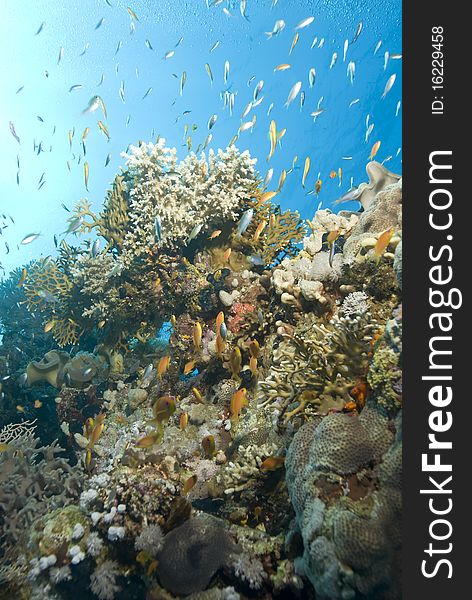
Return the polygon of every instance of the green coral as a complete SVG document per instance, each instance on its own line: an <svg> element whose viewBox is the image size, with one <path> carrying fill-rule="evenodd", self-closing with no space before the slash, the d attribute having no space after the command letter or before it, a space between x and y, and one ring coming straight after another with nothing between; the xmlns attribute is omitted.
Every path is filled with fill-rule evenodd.
<svg viewBox="0 0 472 600"><path fill-rule="evenodd" d="M401 396L395 389L395 385L401 376L401 368L399 362L399 354L386 345L382 345L375 351L368 374L367 379L377 403L388 411L396 411L400 409L402 405Z"/></svg>

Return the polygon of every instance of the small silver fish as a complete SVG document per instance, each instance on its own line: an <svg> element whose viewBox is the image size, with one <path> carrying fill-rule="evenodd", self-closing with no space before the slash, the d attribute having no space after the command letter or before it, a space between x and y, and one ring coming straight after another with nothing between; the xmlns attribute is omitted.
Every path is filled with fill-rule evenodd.
<svg viewBox="0 0 472 600"><path fill-rule="evenodd" d="M263 186L264 188L267 187L271 180L273 176L273 168L270 168L267 172L263 182Z"/></svg>
<svg viewBox="0 0 472 600"><path fill-rule="evenodd" d="M376 45L375 49L374 50L374 56L380 48L382 44L382 40L379 40Z"/></svg>
<svg viewBox="0 0 472 600"><path fill-rule="evenodd" d="M73 91L80 89L83 87L82 84L75 84L70 87L68 91L70 94Z"/></svg>
<svg viewBox="0 0 472 600"><path fill-rule="evenodd" d="M199 224L195 225L191 232L189 236L188 241L189 242L198 236L203 226L203 222Z"/></svg>
<svg viewBox="0 0 472 600"><path fill-rule="evenodd" d="M353 100L352 100L349 105L349 108L358 103L360 100L361 99L357 98Z"/></svg>
<svg viewBox="0 0 472 600"><path fill-rule="evenodd" d="M316 71L314 67L311 67L309 71L309 75L308 80L309 78L309 85L311 89L314 85L316 80Z"/></svg>
<svg viewBox="0 0 472 600"><path fill-rule="evenodd" d="M257 85L254 91L253 98L254 101L256 101L264 85L264 81L262 80L260 80Z"/></svg>
<svg viewBox="0 0 472 600"><path fill-rule="evenodd" d="M95 28L95 30L99 29L103 24L105 20L103 16L96 25Z"/></svg>
<svg viewBox="0 0 472 600"><path fill-rule="evenodd" d="M209 53L211 53L220 45L220 41L218 39L213 45L209 51Z"/></svg>
<svg viewBox="0 0 472 600"><path fill-rule="evenodd" d="M311 17L308 17L299 22L297 26L296 25L295 30L299 30L305 28L315 21L313 16L309 16Z"/></svg>
<svg viewBox="0 0 472 600"><path fill-rule="evenodd" d="M27 245L31 243L40 237L41 234L37 233L33 233L24 237L20 243L23 245Z"/></svg>
<svg viewBox="0 0 472 600"><path fill-rule="evenodd" d="M230 64L228 60L226 60L224 64L224 83L226 84L227 82L230 70Z"/></svg>
<svg viewBox="0 0 472 600"><path fill-rule="evenodd" d="M143 94L142 100L143 100L151 93L153 88L151 87L150 86L144 95Z"/></svg>
<svg viewBox="0 0 472 600"><path fill-rule="evenodd" d="M120 40L117 45L115 52L115 56L118 53L122 46L122 41Z"/></svg>
<svg viewBox="0 0 472 600"><path fill-rule="evenodd" d="M60 63L63 57L64 51L64 47L62 46L61 45L60 49L57 62L57 66Z"/></svg>
<svg viewBox="0 0 472 600"><path fill-rule="evenodd" d="M316 45L318 41L318 37L316 36L315 36L310 47L310 49L313 49L315 45Z"/></svg>
<svg viewBox="0 0 472 600"><path fill-rule="evenodd" d="M166 52L163 58L166 60L171 58L175 55L175 51L173 50L171 50Z"/></svg>
<svg viewBox="0 0 472 600"><path fill-rule="evenodd" d="M266 32L266 34L268 38L269 39L279 34L285 27L285 21L281 19L280 19L275 22L273 30L270 32Z"/></svg>
<svg viewBox="0 0 472 600"><path fill-rule="evenodd" d="M223 323L221 323L219 332L223 340L226 340L227 338L227 327L224 321Z"/></svg>
<svg viewBox="0 0 472 600"><path fill-rule="evenodd" d="M389 78L386 83L381 99L384 99L394 85L396 79L396 75L394 72Z"/></svg>
<svg viewBox="0 0 472 600"><path fill-rule="evenodd" d="M351 42L351 45L355 43L359 37L361 33L363 28L363 24L362 21L360 21L357 26L355 34Z"/></svg>
<svg viewBox="0 0 472 600"><path fill-rule="evenodd" d="M274 103L271 103L268 108L267 115L268 116L269 116L274 106Z"/></svg>
<svg viewBox="0 0 472 600"><path fill-rule="evenodd" d="M246 106L242 114L241 115L241 120L245 118L249 113L253 106L253 103L250 101Z"/></svg>
<svg viewBox="0 0 472 600"><path fill-rule="evenodd" d="M35 35L39 35L42 31L44 27L47 24L44 22L42 22L39 27L35 34Z"/></svg>
<svg viewBox="0 0 472 600"><path fill-rule="evenodd" d="M349 43L347 39L344 41L343 56L343 62L345 62L348 48Z"/></svg>
<svg viewBox="0 0 472 600"><path fill-rule="evenodd" d="M19 144L21 143L20 140L20 139L16 132L15 127L12 121L9 121L9 128L12 135Z"/></svg>
<svg viewBox="0 0 472 600"><path fill-rule="evenodd" d="M300 91L302 84L300 80L299 82L295 83L291 89L288 96L287 100L284 106L287 108L293 101L297 96Z"/></svg>
<svg viewBox="0 0 472 600"><path fill-rule="evenodd" d="M351 61L348 63L347 72L348 76L349 74L351 84L353 84L355 77L355 69L356 67L355 62Z"/></svg>
<svg viewBox="0 0 472 600"><path fill-rule="evenodd" d="M162 229L161 220L159 216L156 216L154 223L154 227L157 241L160 242L162 238Z"/></svg>
<svg viewBox="0 0 472 600"><path fill-rule="evenodd" d="M94 259L98 254L100 249L100 240L98 239L96 239L93 244L91 248L91 255Z"/></svg>
<svg viewBox="0 0 472 600"><path fill-rule="evenodd" d="M333 68L337 60L338 54L337 56L337 52L333 52L333 53L329 67L330 71Z"/></svg>
<svg viewBox="0 0 472 600"><path fill-rule="evenodd" d="M212 128L215 124L218 118L216 114L213 114L209 119L207 125L208 130L211 130Z"/></svg>
<svg viewBox="0 0 472 600"><path fill-rule="evenodd" d="M367 143L370 136L372 132L374 127L374 123L371 123L368 128L365 135L365 143Z"/></svg>
<svg viewBox="0 0 472 600"><path fill-rule="evenodd" d="M323 108L317 108L316 110L311 113L310 112L310 116L314 117L315 118L322 114L326 110Z"/></svg>
<svg viewBox="0 0 472 600"><path fill-rule="evenodd" d="M244 212L243 213L238 224L236 231L236 236L240 236L241 235L246 231L250 224L254 215L254 209L250 208Z"/></svg>
<svg viewBox="0 0 472 600"><path fill-rule="evenodd" d="M397 103L395 115L395 117L397 117L401 106L401 102L400 99Z"/></svg>
<svg viewBox="0 0 472 600"><path fill-rule="evenodd" d="M389 51L386 51L384 54L384 71L386 70L389 60L390 56Z"/></svg>

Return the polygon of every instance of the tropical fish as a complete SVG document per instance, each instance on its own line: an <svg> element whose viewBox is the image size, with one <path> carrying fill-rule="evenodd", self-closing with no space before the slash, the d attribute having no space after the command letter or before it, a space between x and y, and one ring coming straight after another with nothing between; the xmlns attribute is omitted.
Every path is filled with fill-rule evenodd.
<svg viewBox="0 0 472 600"><path fill-rule="evenodd" d="M62 46L61 45L60 49L57 62L57 65L59 65L63 57L64 51L64 47Z"/></svg>
<svg viewBox="0 0 472 600"><path fill-rule="evenodd" d="M315 118L322 114L326 110L323 108L319 108L317 109L311 113L310 112L310 116L314 117Z"/></svg>
<svg viewBox="0 0 472 600"><path fill-rule="evenodd" d="M143 437L136 441L135 446L139 448L148 448L154 446L159 440L161 436L161 432L156 432L151 434L150 434Z"/></svg>
<svg viewBox="0 0 472 600"><path fill-rule="evenodd" d="M249 129L251 129L254 127L255 121L253 120L250 121L242 122L238 130L238 134L239 134Z"/></svg>
<svg viewBox="0 0 472 600"><path fill-rule="evenodd" d="M335 243L338 238L339 238L340 234L339 230L334 230L329 232L327 239L329 255L328 262L329 260L329 265L332 269L335 250Z"/></svg>
<svg viewBox="0 0 472 600"><path fill-rule="evenodd" d="M225 262L228 262L231 254L232 253L232 249L231 247L227 249L226 249L223 255L223 258Z"/></svg>
<svg viewBox="0 0 472 600"><path fill-rule="evenodd" d="M243 407L248 405L247 391L246 388L241 388L233 394L230 403L230 413L232 418L238 419L241 413Z"/></svg>
<svg viewBox="0 0 472 600"><path fill-rule="evenodd" d="M224 83L226 84L227 82L230 70L230 64L228 60L226 60L224 64Z"/></svg>
<svg viewBox="0 0 472 600"><path fill-rule="evenodd" d="M81 137L81 141L85 141L90 131L90 128L86 126Z"/></svg>
<svg viewBox="0 0 472 600"><path fill-rule="evenodd" d="M260 355L260 346L257 340L251 340L249 343L249 351L251 356L257 359Z"/></svg>
<svg viewBox="0 0 472 600"><path fill-rule="evenodd" d="M162 377L166 372L167 371L170 364L170 355L166 355L160 359L157 368L157 373L159 377Z"/></svg>
<svg viewBox="0 0 472 600"><path fill-rule="evenodd" d="M209 64L210 63L205 63L205 68L210 79L211 83L213 83L213 76L211 68Z"/></svg>
<svg viewBox="0 0 472 600"><path fill-rule="evenodd" d="M292 52L298 42L299 38L299 36L298 31L294 36L293 40L292 41L291 47L289 51L289 55L291 55Z"/></svg>
<svg viewBox="0 0 472 600"><path fill-rule="evenodd" d="M374 127L374 123L371 123L368 127L366 131L365 138L365 143L367 143L370 136L372 132Z"/></svg>
<svg viewBox="0 0 472 600"><path fill-rule="evenodd" d="M103 24L105 20L103 16L98 22L95 27L95 30L99 29Z"/></svg>
<svg viewBox="0 0 472 600"><path fill-rule="evenodd" d="M151 362L146 368L144 372L141 387L145 388L148 387L154 378L156 373L156 371L153 364Z"/></svg>
<svg viewBox="0 0 472 600"><path fill-rule="evenodd" d="M127 11L133 20L138 21L139 21L139 19L137 15L134 10L133 10L129 7L127 7Z"/></svg>
<svg viewBox="0 0 472 600"><path fill-rule="evenodd" d="M195 225L189 235L188 242L189 242L198 236L203 226L203 222L199 224Z"/></svg>
<svg viewBox="0 0 472 600"><path fill-rule="evenodd" d="M353 38L351 42L351 44L354 44L357 40L359 37L361 33L363 28L363 24L362 21L360 21L357 26L356 31Z"/></svg>
<svg viewBox="0 0 472 600"><path fill-rule="evenodd" d="M192 392L199 403L204 404L204 401L202 396L198 389L194 387L192 387Z"/></svg>
<svg viewBox="0 0 472 600"><path fill-rule="evenodd" d="M322 48L324 46L325 38L321 38L321 39L318 45L318 48Z"/></svg>
<svg viewBox="0 0 472 600"><path fill-rule="evenodd" d="M74 84L69 88L68 92L71 93L71 92L82 88L84 86L81 84Z"/></svg>
<svg viewBox="0 0 472 600"><path fill-rule="evenodd" d="M220 41L218 39L212 46L209 51L209 53L211 53L220 45Z"/></svg>
<svg viewBox="0 0 472 600"><path fill-rule="evenodd" d="M376 141L373 146L371 150L371 152L369 158L370 161L375 157L380 147L381 143L381 141Z"/></svg>
<svg viewBox="0 0 472 600"><path fill-rule="evenodd" d="M337 60L338 54L337 56L337 52L333 52L333 53L329 67L330 71L333 68Z"/></svg>
<svg viewBox="0 0 472 600"><path fill-rule="evenodd" d="M35 34L36 36L40 34L45 26L46 24L46 22L42 22L39 27Z"/></svg>
<svg viewBox="0 0 472 600"><path fill-rule="evenodd" d="M261 234L265 228L267 224L267 222L266 220L262 220L257 227L253 236L253 241L257 243Z"/></svg>
<svg viewBox="0 0 472 600"><path fill-rule="evenodd" d="M353 100L352 100L349 105L349 108L358 103L360 100L361 99L357 98Z"/></svg>
<svg viewBox="0 0 472 600"><path fill-rule="evenodd" d="M31 243L37 239L42 234L37 233L33 233L26 236L22 239L20 243L23 245L27 245Z"/></svg>
<svg viewBox="0 0 472 600"><path fill-rule="evenodd" d="M318 178L315 183L315 186L314 189L317 196L321 190L322 186L322 180L319 178Z"/></svg>
<svg viewBox="0 0 472 600"><path fill-rule="evenodd" d="M402 58L402 54L396 53L392 53L394 54L390 54L390 59L395 60L401 60Z"/></svg>
<svg viewBox="0 0 472 600"><path fill-rule="evenodd" d="M145 43L146 46L149 50L153 51L153 48L151 42L147 39L146 38Z"/></svg>
<svg viewBox="0 0 472 600"><path fill-rule="evenodd" d="M240 349L236 346L231 352L229 359L230 369L234 378L239 378L239 374L241 370L242 358Z"/></svg>
<svg viewBox="0 0 472 600"><path fill-rule="evenodd" d="M393 86L395 82L396 78L396 74L394 72L389 78L386 83L381 99L384 99Z"/></svg>
<svg viewBox="0 0 472 600"><path fill-rule="evenodd" d="M264 188L267 187L271 180L273 175L273 168L270 168L267 172L263 182L263 186Z"/></svg>
<svg viewBox="0 0 472 600"><path fill-rule="evenodd" d="M195 368L195 364L196 364L195 360L191 360L185 364L183 372L184 375L187 375L192 372Z"/></svg>
<svg viewBox="0 0 472 600"><path fill-rule="evenodd" d="M274 72L283 71L287 70L291 68L291 65L287 63L283 63L278 65L274 68Z"/></svg>
<svg viewBox="0 0 472 600"><path fill-rule="evenodd" d="M268 37L268 40L269 39L279 34L285 27L285 21L281 19L280 19L275 22L272 32L265 32Z"/></svg>
<svg viewBox="0 0 472 600"><path fill-rule="evenodd" d="M19 288L23 286L26 280L27 276L27 269L25 268L23 268L18 282L16 285L17 288Z"/></svg>
<svg viewBox="0 0 472 600"><path fill-rule="evenodd" d="M20 140L20 139L16 132L15 127L12 121L9 121L9 128L12 135L19 144L21 143Z"/></svg>
<svg viewBox="0 0 472 600"><path fill-rule="evenodd" d="M196 351L200 351L202 346L202 328L201 323L197 321L194 325L193 332L192 336L193 340L194 347Z"/></svg>
<svg viewBox="0 0 472 600"><path fill-rule="evenodd" d="M310 67L308 79L309 79L309 85L311 89L314 85L316 80L316 71L314 67L312 67L311 69Z"/></svg>
<svg viewBox="0 0 472 600"><path fill-rule="evenodd" d="M315 17L312 16L308 17L299 22L295 29L298 30L308 27L310 24L314 22L314 18Z"/></svg>
<svg viewBox="0 0 472 600"><path fill-rule="evenodd" d="M300 91L302 85L301 81L298 81L298 82L294 84L289 93L285 106L287 108L296 97Z"/></svg>
<svg viewBox="0 0 472 600"><path fill-rule="evenodd" d="M207 125L208 130L212 130L211 129L214 125L216 123L217 119L218 118L216 114L213 114L209 119Z"/></svg>
<svg viewBox="0 0 472 600"><path fill-rule="evenodd" d="M343 62L345 62L348 48L349 43L347 39L346 39L344 43L343 52Z"/></svg>
<svg viewBox="0 0 472 600"><path fill-rule="evenodd" d="M264 81L262 80L260 80L254 90L253 97L254 102L256 101L264 85Z"/></svg>
<svg viewBox="0 0 472 600"><path fill-rule="evenodd" d="M305 181L310 169L310 157L306 157L305 162L303 174L302 179L302 187L305 188Z"/></svg>
<svg viewBox="0 0 472 600"><path fill-rule="evenodd" d="M241 236L247 229L252 220L254 213L254 209L251 208L245 211L244 211L237 226L235 234L237 236Z"/></svg>
<svg viewBox="0 0 472 600"><path fill-rule="evenodd" d="M351 61L348 63L347 72L348 76L349 74L351 84L353 84L355 76L355 62Z"/></svg>
<svg viewBox="0 0 472 600"><path fill-rule="evenodd" d="M143 96L142 99L143 100L151 93L153 88L151 87L150 86Z"/></svg>
<svg viewBox="0 0 472 600"><path fill-rule="evenodd" d="M204 452L207 457L211 458L215 455L216 451L216 448L215 439L213 435L206 435L202 440L202 445Z"/></svg>
<svg viewBox="0 0 472 600"><path fill-rule="evenodd" d="M84 181L86 190L89 191L88 188L89 170L89 166L87 160L84 164Z"/></svg>
<svg viewBox="0 0 472 600"><path fill-rule="evenodd" d="M175 54L175 51L173 50L171 50L166 52L163 58L165 60L172 58Z"/></svg>
<svg viewBox="0 0 472 600"><path fill-rule="evenodd" d="M182 74L180 84L180 96L182 96L184 87L185 85L187 76L186 71L183 71Z"/></svg>
<svg viewBox="0 0 472 600"><path fill-rule="evenodd" d="M380 48L382 44L382 40L379 40L376 45L375 49L374 50L374 56Z"/></svg>
<svg viewBox="0 0 472 600"><path fill-rule="evenodd" d="M395 117L397 117L401 106L401 101L400 99L397 103L395 115Z"/></svg>
<svg viewBox="0 0 472 600"><path fill-rule="evenodd" d="M384 71L386 70L390 56L389 51L386 51L384 54Z"/></svg>
<svg viewBox="0 0 472 600"><path fill-rule="evenodd" d="M150 425L156 425L168 420L176 410L176 404L175 399L171 396L163 396L158 398L154 404L152 409L153 415L153 419L146 424Z"/></svg>
<svg viewBox="0 0 472 600"><path fill-rule="evenodd" d="M107 167L110 162L112 157L111 153L109 153L106 158L105 162L104 167Z"/></svg>
<svg viewBox="0 0 472 600"><path fill-rule="evenodd" d="M227 337L227 327L225 323L226 322L222 322L220 326L218 334L223 339L221 340L226 341Z"/></svg>
<svg viewBox="0 0 472 600"><path fill-rule="evenodd" d="M100 247L100 240L98 239L96 239L93 244L91 248L91 256L94 258L98 255Z"/></svg>
<svg viewBox="0 0 472 600"><path fill-rule="evenodd" d="M256 358L252 356L250 358L249 364L249 368L252 374L256 377L258 373L258 363L257 358Z"/></svg>
<svg viewBox="0 0 472 600"><path fill-rule="evenodd" d="M377 263L380 261L381 257L386 250L388 246L393 235L393 227L387 228L387 230L380 234L374 247L374 255L376 258Z"/></svg>
<svg viewBox="0 0 472 600"><path fill-rule="evenodd" d="M179 426L182 431L186 429L188 424L189 417L188 413L182 412L179 419Z"/></svg>
<svg viewBox="0 0 472 600"><path fill-rule="evenodd" d="M284 184L286 179L287 173L285 169L283 169L280 176L278 185L277 190L278 193Z"/></svg>
<svg viewBox="0 0 472 600"><path fill-rule="evenodd" d="M222 230L216 230L211 233L211 235L207 238L210 240L212 240L218 237L219 237L222 232Z"/></svg>
<svg viewBox="0 0 472 600"><path fill-rule="evenodd" d="M269 472L270 471L275 471L283 467L285 459L284 457L276 456L272 456L267 458L261 463L260 467L261 471Z"/></svg>

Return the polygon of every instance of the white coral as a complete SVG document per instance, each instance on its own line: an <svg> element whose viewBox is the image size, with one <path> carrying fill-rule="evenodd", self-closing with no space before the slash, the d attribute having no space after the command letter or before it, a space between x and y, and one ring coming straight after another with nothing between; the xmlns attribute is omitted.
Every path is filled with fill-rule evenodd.
<svg viewBox="0 0 472 600"><path fill-rule="evenodd" d="M90 590L101 600L113 600L115 596L121 589L116 583L116 580L119 575L119 571L118 564L112 560L107 560L97 566L90 578Z"/></svg>
<svg viewBox="0 0 472 600"><path fill-rule="evenodd" d="M130 257L143 254L149 247L157 243L155 229L155 218L159 217L161 224L161 244L171 249L186 243L193 228L197 225L202 225L201 232L205 233L229 220L236 220L244 200L248 200L254 192L258 180L254 169L255 159L251 159L247 151L241 153L233 146L216 154L210 149L207 159L203 152L199 159L193 152L178 164L176 149L166 147L164 138L155 143L142 144L138 147L130 146L130 154L123 154L133 181L130 185L130 228L124 240L124 261L129 262Z"/></svg>

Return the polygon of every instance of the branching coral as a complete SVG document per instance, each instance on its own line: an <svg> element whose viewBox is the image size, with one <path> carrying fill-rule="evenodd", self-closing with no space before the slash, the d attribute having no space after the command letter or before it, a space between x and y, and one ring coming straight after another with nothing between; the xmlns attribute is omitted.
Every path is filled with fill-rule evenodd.
<svg viewBox="0 0 472 600"><path fill-rule="evenodd" d="M124 242L124 248L127 259L137 256L141 256L158 243L164 248L175 249L186 244L193 229L198 225L201 233L207 233L211 227L216 228L229 220L236 220L243 203L254 195L258 182L254 169L255 160L251 159L248 152L241 153L233 146L224 151L220 149L217 154L210 150L208 157L197 158L194 154L190 154L181 163L177 162L176 150L166 147L164 138L154 144L142 144L138 147L131 146L129 154L125 154L130 177L129 192L129 210L130 224ZM160 221L160 236L156 234L156 216Z"/></svg>
<svg viewBox="0 0 472 600"><path fill-rule="evenodd" d="M346 402L350 401L349 391L355 384L358 379L366 375L368 367L372 336L376 326L367 312L363 314L349 317L335 317L329 322L319 325L307 316L292 335L287 335L285 339L274 352L274 360L267 378L260 382L259 402L263 406L270 403L282 403L286 421L302 412L309 405L327 410L328 406L334 406L337 401ZM294 401L297 406L287 410Z"/></svg>
<svg viewBox="0 0 472 600"><path fill-rule="evenodd" d="M245 209L254 211L254 216L244 236L233 240L236 246L244 249L249 248L255 259L265 265L277 264L286 257L295 255L298 250L297 244L302 241L306 232L305 226L297 211L287 210L282 212L280 207L268 201L262 203L256 198L246 204Z"/></svg>

